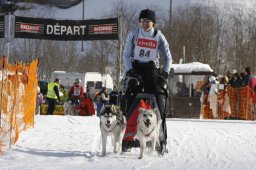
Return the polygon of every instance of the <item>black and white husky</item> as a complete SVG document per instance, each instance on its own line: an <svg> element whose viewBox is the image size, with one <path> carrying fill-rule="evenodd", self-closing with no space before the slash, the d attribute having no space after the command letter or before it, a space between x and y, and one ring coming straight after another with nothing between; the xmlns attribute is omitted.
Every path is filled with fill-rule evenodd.
<svg viewBox="0 0 256 170"><path fill-rule="evenodd" d="M114 153L119 153L119 155L122 151L122 142L126 127L127 122L125 116L123 116L121 111L117 111L116 107L113 105L106 105L102 107L100 117L100 125L102 140L102 156L106 156L106 152L107 136L111 136L112 140L112 145L114 145Z"/></svg>
<svg viewBox="0 0 256 170"><path fill-rule="evenodd" d="M159 141L160 127L162 122L161 118L158 118L157 113L158 110L156 108L154 109L149 109L139 108L139 112L140 112L137 120L138 124L137 125L137 132L135 136L135 138L139 140L140 146L140 154L138 158L138 159L142 159L143 157L143 155L147 148L147 142L151 142L151 148L150 153L152 153L155 151L156 145L157 143L159 147Z"/></svg>

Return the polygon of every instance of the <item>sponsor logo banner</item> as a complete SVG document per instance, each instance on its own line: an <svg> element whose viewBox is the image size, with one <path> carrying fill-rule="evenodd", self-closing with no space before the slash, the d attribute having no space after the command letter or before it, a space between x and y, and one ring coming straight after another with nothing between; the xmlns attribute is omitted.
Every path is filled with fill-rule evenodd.
<svg viewBox="0 0 256 170"><path fill-rule="evenodd" d="M4 21L4 15L0 15L0 38L4 38L4 32L5 28Z"/></svg>
<svg viewBox="0 0 256 170"><path fill-rule="evenodd" d="M113 40L118 39L118 18L114 18L94 20L61 20L45 19L35 18L19 17L15 16L15 37L18 38L42 39L55 40L74 41L79 40Z"/></svg>
<svg viewBox="0 0 256 170"><path fill-rule="evenodd" d="M64 109L63 105L56 105L55 109L53 113L55 115L64 115ZM41 115L46 115L48 107L48 105L46 104L42 104L41 109L42 113L41 111Z"/></svg>
<svg viewBox="0 0 256 170"><path fill-rule="evenodd" d="M153 40L146 39L140 38L139 38L137 42L137 44L138 46L152 49L156 49L157 45L157 41Z"/></svg>

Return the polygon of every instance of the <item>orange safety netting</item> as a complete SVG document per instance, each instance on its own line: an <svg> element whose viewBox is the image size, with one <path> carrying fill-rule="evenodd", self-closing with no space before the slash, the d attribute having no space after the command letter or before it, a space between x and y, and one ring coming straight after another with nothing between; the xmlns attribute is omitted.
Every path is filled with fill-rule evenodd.
<svg viewBox="0 0 256 170"><path fill-rule="evenodd" d="M218 95L217 108L217 115L216 119L220 119L231 118L247 120L253 120L252 104L253 98L253 92L251 88L249 87L233 88L230 86L228 86L226 92L225 90L219 91ZM212 109L210 107L210 102L206 99L208 99L208 95L205 95L204 98L202 110L203 110L203 118L208 119L213 119ZM229 110L231 111L224 110L224 103L225 105L228 103L230 109Z"/></svg>
<svg viewBox="0 0 256 170"><path fill-rule="evenodd" d="M37 71L38 61L36 60L30 64L26 65L18 63L14 65L10 65L5 57L1 57L0 60L0 106L0 152L2 152L6 149L10 147L17 142L20 132L34 125L34 116L36 104L36 97L38 82L37 75Z"/></svg>

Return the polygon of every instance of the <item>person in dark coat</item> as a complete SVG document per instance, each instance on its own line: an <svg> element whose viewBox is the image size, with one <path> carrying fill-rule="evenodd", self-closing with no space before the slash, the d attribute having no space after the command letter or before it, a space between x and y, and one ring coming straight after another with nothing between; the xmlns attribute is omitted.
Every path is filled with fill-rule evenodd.
<svg viewBox="0 0 256 170"><path fill-rule="evenodd" d="M234 82L233 87L235 88L239 88L243 86L243 80L240 74L239 73L235 73L234 76Z"/></svg>
<svg viewBox="0 0 256 170"><path fill-rule="evenodd" d="M114 86L113 90L109 95L110 97L109 104L113 105L111 104L115 105L118 105L118 90L116 86Z"/></svg>
<svg viewBox="0 0 256 170"><path fill-rule="evenodd" d="M245 70L246 74L243 79L243 82L244 86L248 86L249 84L249 82L252 77L251 71L250 67L246 67Z"/></svg>

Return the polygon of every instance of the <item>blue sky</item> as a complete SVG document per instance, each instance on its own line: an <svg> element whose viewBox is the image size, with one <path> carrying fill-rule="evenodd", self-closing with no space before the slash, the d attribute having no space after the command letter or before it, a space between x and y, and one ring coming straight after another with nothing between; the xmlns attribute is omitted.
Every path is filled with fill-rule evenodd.
<svg viewBox="0 0 256 170"><path fill-rule="evenodd" d="M100 16L101 16L102 13L105 13L112 9L113 4L117 1L122 1L126 2L130 4L137 4L141 6L142 8L151 5L158 5L164 9L169 10L170 0L85 0L85 18L96 18ZM81 19L82 15L82 4L79 4L69 9L66 9L58 10L57 14L57 18L59 15L60 19L62 15L66 17L65 18ZM188 2L192 0L172 0L173 2L173 7L188 3ZM72 13L68 16L65 16L65 13L68 11L66 10L72 10Z"/></svg>

